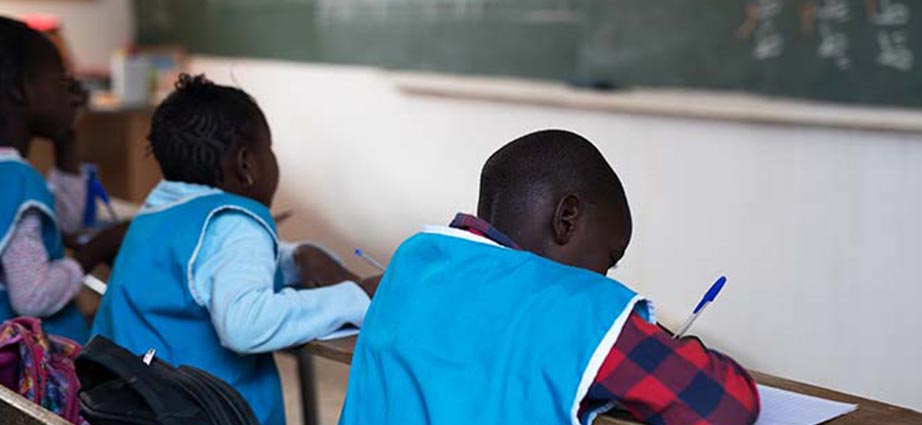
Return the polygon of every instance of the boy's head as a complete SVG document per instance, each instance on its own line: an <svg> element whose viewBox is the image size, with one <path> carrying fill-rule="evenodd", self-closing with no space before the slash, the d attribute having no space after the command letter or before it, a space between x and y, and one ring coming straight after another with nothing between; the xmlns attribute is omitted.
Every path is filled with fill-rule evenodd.
<svg viewBox="0 0 922 425"><path fill-rule="evenodd" d="M604 274L621 259L629 243L632 231L631 215L622 185L614 171L591 142L574 133L560 130L545 130L524 136L506 145L490 157L482 170L478 216L488 221L527 250L558 262Z"/></svg>
<svg viewBox="0 0 922 425"><path fill-rule="evenodd" d="M180 76L175 89L156 110L153 116L149 140L152 152L158 161L164 176L168 180L207 185L256 200L269 207L278 184L279 172L275 156L271 148L271 136L266 119L253 98L240 89L214 84L201 75L191 76L185 74Z"/></svg>
<svg viewBox="0 0 922 425"><path fill-rule="evenodd" d="M45 36L16 20L0 17L0 125L10 125L14 122L24 124L29 136L37 136L57 140L66 135L73 127L77 112L86 102L86 93L68 72L56 47Z"/></svg>

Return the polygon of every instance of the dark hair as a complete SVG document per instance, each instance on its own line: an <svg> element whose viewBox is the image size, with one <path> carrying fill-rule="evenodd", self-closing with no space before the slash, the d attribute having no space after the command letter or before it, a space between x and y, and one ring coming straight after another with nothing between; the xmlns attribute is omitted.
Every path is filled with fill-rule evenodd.
<svg viewBox="0 0 922 425"><path fill-rule="evenodd" d="M12 87L21 84L27 63L27 55L28 45L41 35L22 22L6 17L0 16L0 96L6 96Z"/></svg>
<svg viewBox="0 0 922 425"><path fill-rule="evenodd" d="M182 74L175 85L175 90L155 109L149 136L150 148L160 165L164 177L169 180L215 186L224 181L222 164L225 156L234 146L253 144L260 129L267 129L264 115L253 98L245 92L237 88L214 84L202 75L193 76Z"/></svg>
<svg viewBox="0 0 922 425"><path fill-rule="evenodd" d="M564 130L545 130L532 133L510 142L491 156L484 165L481 176L478 215L483 218L491 217L498 228L518 222L522 214L531 214L541 201L568 192L580 194L588 202L613 204L617 202L626 202L622 186L615 172L595 146L580 135Z"/></svg>

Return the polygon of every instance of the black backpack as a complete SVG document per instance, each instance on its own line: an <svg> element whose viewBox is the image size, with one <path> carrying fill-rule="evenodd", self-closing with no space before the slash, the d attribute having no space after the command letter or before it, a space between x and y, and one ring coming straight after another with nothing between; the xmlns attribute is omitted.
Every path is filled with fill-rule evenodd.
<svg viewBox="0 0 922 425"><path fill-rule="evenodd" d="M221 380L197 368L186 366L174 367L155 358L149 359L149 365L141 358L101 336L96 336L86 346L75 362L81 388L79 395L82 416L93 425L127 424L150 425L183 425L202 424L225 425L259 425L256 417L248 404L236 390Z"/></svg>

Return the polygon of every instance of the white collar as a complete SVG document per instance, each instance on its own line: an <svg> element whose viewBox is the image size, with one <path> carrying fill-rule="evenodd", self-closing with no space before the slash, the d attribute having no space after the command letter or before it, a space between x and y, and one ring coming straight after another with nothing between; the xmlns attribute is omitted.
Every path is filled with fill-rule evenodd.
<svg viewBox="0 0 922 425"><path fill-rule="evenodd" d="M147 214L162 211L185 203L198 198L224 192L219 189L209 186L182 182L162 180L151 192L146 199L144 204L138 214Z"/></svg>
<svg viewBox="0 0 922 425"><path fill-rule="evenodd" d="M18 150L14 148L10 147L0 147L0 161L9 161L22 162L24 161Z"/></svg>
<svg viewBox="0 0 922 425"><path fill-rule="evenodd" d="M509 249L490 239L465 230L458 229L446 226L432 225L424 225L421 230L422 233L431 234L436 234L451 237L463 239L475 242L507 249Z"/></svg>

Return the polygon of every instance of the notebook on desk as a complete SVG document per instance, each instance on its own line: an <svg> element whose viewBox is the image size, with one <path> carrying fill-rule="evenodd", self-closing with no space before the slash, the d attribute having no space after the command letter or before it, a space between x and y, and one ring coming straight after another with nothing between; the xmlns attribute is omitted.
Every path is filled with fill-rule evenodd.
<svg viewBox="0 0 922 425"><path fill-rule="evenodd" d="M356 335L358 335L360 329L353 325L346 325L328 335L322 337L316 338L320 341L326 341L344 338Z"/></svg>
<svg viewBox="0 0 922 425"><path fill-rule="evenodd" d="M755 425L817 425L852 412L859 407L854 404L843 403L779 389L762 385L758 385L761 402L761 413Z"/></svg>

